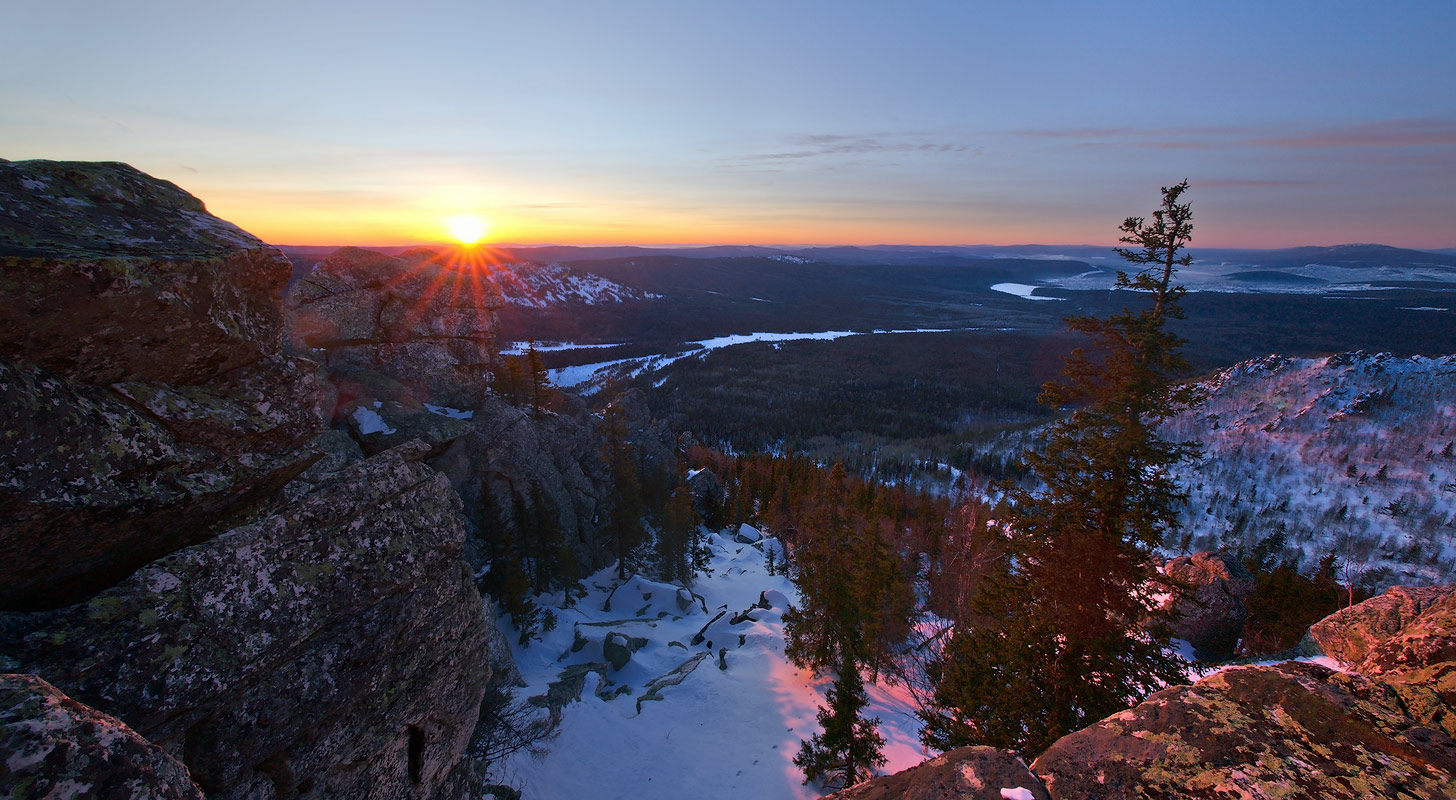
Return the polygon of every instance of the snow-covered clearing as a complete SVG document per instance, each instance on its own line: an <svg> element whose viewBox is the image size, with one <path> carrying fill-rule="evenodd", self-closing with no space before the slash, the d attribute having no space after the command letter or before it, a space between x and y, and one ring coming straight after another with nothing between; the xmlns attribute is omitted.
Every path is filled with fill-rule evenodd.
<svg viewBox="0 0 1456 800"><path fill-rule="evenodd" d="M722 336L686 343L690 349L683 352L612 360L550 370L547 375L553 384L562 387L578 387L589 393L592 387L584 386L603 374L622 372L635 376L645 371L660 370L683 358L703 356L715 349L757 342L777 343L800 340L833 340L850 336L931 333L981 330L978 328L954 329L919 329L856 331L847 330L798 333L760 332Z"/></svg>
<svg viewBox="0 0 1456 800"><path fill-rule="evenodd" d="M678 587L635 577L620 585L610 567L583 581L590 594L563 608L563 596L539 599L557 615L558 625L541 640L515 649L517 664L528 685L518 697L543 696L569 666L605 662L604 641L614 632L647 640L622 669L587 672L579 700L563 707L560 736L549 744L550 753L540 762L521 754L499 768L493 778L521 788L531 800L550 800L585 797L677 800L681 798L814 798L821 795L792 763L801 741L817 732L816 709L833 679L815 677L785 660L781 614L799 595L787 577L767 574L763 548L778 546L771 536L749 545L729 534L711 535L713 574L694 583L692 603L680 603ZM868 714L880 717L888 774L917 764L930 756L921 749L913 704L904 688L871 684ZM771 607L754 608L762 594Z"/></svg>
<svg viewBox="0 0 1456 800"><path fill-rule="evenodd" d="M1065 300L1065 298L1033 295L1034 291L1041 287L1017 283L999 283L991 286L991 290L1017 296L1029 300Z"/></svg>

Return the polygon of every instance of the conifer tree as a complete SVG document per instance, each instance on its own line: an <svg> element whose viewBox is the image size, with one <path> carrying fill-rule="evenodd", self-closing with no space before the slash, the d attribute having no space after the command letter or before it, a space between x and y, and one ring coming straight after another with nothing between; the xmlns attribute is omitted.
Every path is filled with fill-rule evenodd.
<svg viewBox="0 0 1456 800"><path fill-rule="evenodd" d="M804 769L807 779L850 785L867 776L883 759L879 752L884 742L875 731L879 719L863 720L858 716L865 703L860 669L865 666L877 667L885 657L887 619L909 616L912 598L896 558L874 527L851 513L844 465L836 464L799 541L791 572L802 596L800 604L789 608L784 615L787 657L796 664L818 672L833 671L837 680L818 716L824 732L805 742L794 762Z"/></svg>
<svg viewBox="0 0 1456 800"><path fill-rule="evenodd" d="M614 487L614 500L605 531L613 553L617 558L619 578L624 580L636 570L637 550L645 538L642 517L644 510L636 451L629 439L629 433L620 408L614 404L608 406L603 413L604 450L602 454Z"/></svg>
<svg viewBox="0 0 1456 800"><path fill-rule="evenodd" d="M692 493L685 481L681 481L663 508L659 533L656 544L659 573L663 580L690 583L694 574L694 546L696 542L699 520L695 507Z"/></svg>
<svg viewBox="0 0 1456 800"><path fill-rule="evenodd" d="M973 601L977 622L957 630L947 646L935 701L941 712L928 714L923 738L942 749L968 744L987 744L1033 754L1061 736L1126 707L1163 686L1184 681L1183 665L1170 650L1159 617L1152 552L1177 528L1177 511L1186 497L1172 480L1171 468L1197 452L1194 444L1162 440L1154 430L1159 422L1198 402L1197 390L1174 382L1189 369L1178 351L1183 341L1165 326L1184 315L1178 304L1186 289L1172 282L1177 269L1192 262L1184 251L1192 233L1190 206L1179 202L1187 181L1162 190L1162 203L1150 221L1134 216L1123 222L1120 255L1140 270L1131 277L1119 271L1117 287L1151 295L1151 302L1139 311L1124 310L1107 318L1072 317L1068 326L1090 338L1095 351L1075 350L1067 359L1062 382L1044 386L1043 403L1077 410L1049 430L1044 452L1025 455L1042 488L1034 492L1008 486L1012 505L1006 519L1006 555Z"/></svg>
<svg viewBox="0 0 1456 800"><path fill-rule="evenodd" d="M529 341L526 357L525 395L528 395L532 410L535 415L540 416L548 409L552 396L552 388L540 354L533 339Z"/></svg>
<svg viewBox="0 0 1456 800"><path fill-rule="evenodd" d="M840 673L826 697L826 706L819 709L817 718L823 732L801 743L801 749L792 761L805 772L805 783L817 781L826 788L840 788L850 786L872 776L875 768L883 765L886 760L881 751L885 741L877 732L878 718L862 719L860 715L868 700L858 670L850 669Z"/></svg>

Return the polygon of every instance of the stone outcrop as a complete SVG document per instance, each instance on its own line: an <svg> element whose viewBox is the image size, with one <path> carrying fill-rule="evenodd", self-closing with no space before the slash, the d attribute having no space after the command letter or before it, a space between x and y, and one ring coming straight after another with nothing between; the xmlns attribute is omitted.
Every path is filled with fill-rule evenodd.
<svg viewBox="0 0 1456 800"><path fill-rule="evenodd" d="M1456 587L1413 587L1397 586L1383 594L1337 612L1311 626L1309 636L1323 653L1353 667L1364 661L1379 644L1399 634L1433 605L1456 592Z"/></svg>
<svg viewBox="0 0 1456 800"><path fill-rule="evenodd" d="M1171 603L1175 617L1171 625L1172 636L1190 642L1199 660L1214 661L1232 658L1247 617L1246 598L1254 592L1257 582L1253 574L1235 558L1221 553L1207 551L1172 559L1164 566L1164 574L1183 586L1175 589L1176 600Z"/></svg>
<svg viewBox="0 0 1456 800"><path fill-rule="evenodd" d="M497 322L495 310L504 303L489 273L498 266L466 258L454 259L421 248L395 257L348 246L331 254L289 288L286 301L290 336L295 346L314 353L344 382L355 372L382 373L402 383L419 402L464 409L476 407L486 390L486 375L495 362Z"/></svg>
<svg viewBox="0 0 1456 800"><path fill-rule="evenodd" d="M46 682L32 675L0 674L0 777L0 786L8 797L91 797L118 800L202 800L204 796L181 763L116 719L71 699Z"/></svg>
<svg viewBox="0 0 1456 800"><path fill-rule="evenodd" d="M281 353L283 316L278 301L290 264L277 250L206 212L200 200L122 164L27 161L0 164L0 254L0 493L0 610L52 608L81 600L155 558L208 537L243 518L318 458L307 445L321 430L331 393L314 378L314 363Z"/></svg>
<svg viewBox="0 0 1456 800"><path fill-rule="evenodd" d="M4 794L30 791L14 782L24 759L8 755L48 747L42 779L88 781L100 796L247 798L464 798L479 782L466 751L492 671L510 664L510 652L492 632L463 556L466 527L459 498L445 477L423 463L447 441L372 440L363 449L346 430L325 430L342 387L318 379L318 364L284 350L282 294L291 266L276 250L209 214L195 197L124 165L0 161L0 523L0 670L28 674L5 707L30 716L0 766ZM386 329L422 336L441 332L409 311L436 307L425 303L380 314ZM364 376L377 392L396 386L411 411L427 412L402 383L377 373ZM132 766L107 761L124 752Z"/></svg>
<svg viewBox="0 0 1456 800"><path fill-rule="evenodd" d="M1009 797L1031 800L1047 800L1048 795L1041 783L1015 754L988 747L966 747L950 751L910 769L891 775L867 781L827 796L827 800L1003 800Z"/></svg>
<svg viewBox="0 0 1456 800"><path fill-rule="evenodd" d="M430 462L446 475L462 498L472 521L481 524L479 512L483 505L493 509L499 524L516 523L516 497L528 503L535 485L546 504L546 513L554 514L567 543L575 549L582 564L600 565L603 555L597 551L596 534L606 518L606 499L610 494L609 476L599 455L601 443L587 421L555 413L535 417L490 395L476 409L470 429ZM490 538L492 531L479 530L479 536Z"/></svg>
<svg viewBox="0 0 1456 800"><path fill-rule="evenodd" d="M1342 800L1388 797L1441 800L1456 796L1456 587L1398 588L1329 617L1312 627L1313 640L1355 670L1346 674L1309 662L1229 667L1190 685L1167 688L1132 708L1057 740L1031 764L1030 777L1016 787L1053 800L1157 798L1296 798ZM832 796L836 798L930 798L1011 796L971 793L959 783L957 763L970 758L959 749L905 772L875 779ZM978 775L983 763L1008 764L1015 760L988 748L974 748L990 755L969 759Z"/></svg>
<svg viewBox="0 0 1456 800"><path fill-rule="evenodd" d="M1392 687L1357 675L1334 672L1313 664L1289 662L1275 666L1232 667L1192 685L1160 691L1139 705L1061 739L1033 762L1032 769L1043 781L1053 798L1147 798L1292 797L1354 800L1375 797L1448 798L1456 780L1456 744L1450 735L1408 715L1402 698Z"/></svg>
<svg viewBox="0 0 1456 800"><path fill-rule="evenodd" d="M86 602L51 617L10 653L25 671L40 674L70 695L127 721L135 730L183 759L195 780L211 797L289 796L314 792L358 798L455 797L465 779L460 762L490 674L483 609L461 555L464 535L458 499L443 477L417 462L425 447L412 444L348 466L283 510L161 559Z"/></svg>

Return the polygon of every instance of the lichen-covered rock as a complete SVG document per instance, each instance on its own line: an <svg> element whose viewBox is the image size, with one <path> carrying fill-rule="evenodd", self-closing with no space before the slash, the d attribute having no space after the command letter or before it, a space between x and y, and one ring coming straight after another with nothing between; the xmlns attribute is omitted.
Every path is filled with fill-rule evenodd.
<svg viewBox="0 0 1456 800"><path fill-rule="evenodd" d="M403 383L417 401L460 408L474 408L486 391L486 374L495 362L496 311L504 302L489 272L497 267L485 263L457 262L428 250L411 251L398 258L359 248L345 247L329 255L289 289L287 297L288 324L292 343L320 355L341 377L360 370L382 373Z"/></svg>
<svg viewBox="0 0 1456 800"><path fill-rule="evenodd" d="M1312 625L1308 634L1322 652L1349 666L1354 666L1365 660L1376 646L1399 633L1435 603L1456 593L1456 586L1429 587L1396 586L1378 596L1337 612Z"/></svg>
<svg viewBox="0 0 1456 800"><path fill-rule="evenodd" d="M1456 740L1409 714L1397 688L1353 674L1341 674L1310 663L1288 662L1280 665L1227 668L1191 686L1174 687L1153 695L1139 705L1058 740L1032 764L1032 771L1042 779L1052 798L1302 798L1334 800L1380 797L1450 798L1456 783Z"/></svg>
<svg viewBox="0 0 1456 800"><path fill-rule="evenodd" d="M827 796L826 800L1003 800L1009 796L1047 800L1048 795L1041 783L1018 757L1011 753L988 747L965 747L950 751L914 767L888 776L877 777Z"/></svg>
<svg viewBox="0 0 1456 800"><path fill-rule="evenodd" d="M91 797L112 800L202 800L203 796L182 764L117 719L75 701L35 675L0 674L0 796L11 798Z"/></svg>
<svg viewBox="0 0 1456 800"><path fill-rule="evenodd" d="M61 376L96 385L131 379L184 385L200 383L279 351L283 320L278 301L291 267L282 253L236 227L208 214L200 201L175 186L118 163L23 161L0 163L0 323L0 347L7 359L29 361Z"/></svg>
<svg viewBox="0 0 1456 800"><path fill-rule="evenodd" d="M0 610L29 610L56 607L84 599L159 556L209 537L254 510L314 461L306 441L322 427L322 412L313 404L317 387L310 373L291 359L264 360L220 377L211 388L132 383L118 389L83 384L32 365L0 362ZM278 380L278 395L267 394L268 380Z"/></svg>
<svg viewBox="0 0 1456 800"><path fill-rule="evenodd" d="M1354 668L1362 674L1389 680L1398 678L1406 682L1440 683L1439 691L1456 690L1456 591L1451 591L1434 600L1414 619L1408 622L1394 635L1374 645Z"/></svg>
<svg viewBox="0 0 1456 800"><path fill-rule="evenodd" d="M317 458L306 446L321 430L332 399L314 375L314 363L281 354L283 318L279 299L291 266L278 250L210 214L194 196L121 163L0 162L0 418L0 610L51 608L83 600L154 558L209 537L258 507Z"/></svg>
<svg viewBox="0 0 1456 800"><path fill-rule="evenodd" d="M408 445L343 468L293 505L154 562L83 604L59 612L26 636L11 657L72 696L120 718L185 762L198 785L215 798L320 794L352 798L457 797L470 773L463 756L489 675L485 616L461 551L464 535L459 500L443 477L417 462L427 448Z"/></svg>
<svg viewBox="0 0 1456 800"><path fill-rule="evenodd" d="M1175 593L1176 597L1171 603L1174 618L1171 624L1171 635L1189 642L1200 660L1209 661L1225 659L1233 655L1247 617L1245 599L1255 590L1257 582L1252 573L1235 558L1220 553L1208 551L1172 559L1164 567L1165 575L1187 587Z"/></svg>

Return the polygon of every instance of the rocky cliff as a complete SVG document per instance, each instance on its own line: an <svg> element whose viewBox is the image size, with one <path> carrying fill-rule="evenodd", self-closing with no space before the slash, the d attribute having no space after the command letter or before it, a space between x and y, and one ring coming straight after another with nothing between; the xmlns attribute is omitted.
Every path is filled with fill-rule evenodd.
<svg viewBox="0 0 1456 800"><path fill-rule="evenodd" d="M1034 761L1027 776L1011 755L976 747L953 751L916 770L875 780L832 797L879 798L1007 797L1003 792L1025 789L1024 797L1077 798L1344 798L1403 797L1436 800L1456 796L1456 591L1451 588L1398 588L1330 616L1311 628L1311 638L1350 671L1344 672L1305 662L1226 668L1193 684L1160 691L1136 706L1058 740ZM988 774L993 767L998 779L970 785L956 776Z"/></svg>
<svg viewBox="0 0 1456 800"><path fill-rule="evenodd" d="M197 198L125 165L0 161L0 559L0 671L23 674L5 684L3 734L57 770L24 774L22 759L7 759L0 774L3 791L89 781L107 796L247 797L454 798L468 795L474 764L464 755L497 654L463 554L466 533L460 500L445 477L421 462L435 445L417 440L365 453L342 431L326 431L336 396L312 360L285 351L282 294L291 266L276 250L207 213ZM135 781L108 767L115 751L134 755ZM387 319L393 330L429 328L400 309Z"/></svg>
<svg viewBox="0 0 1456 800"><path fill-rule="evenodd" d="M386 375L402 384L417 402L460 409L474 408L486 394L486 376L497 358L495 309L505 304L490 274L499 267L474 258L454 258L424 248L395 257L348 246L329 255L288 289L287 309L290 338L297 347L318 355L340 381L371 381L371 372Z"/></svg>

